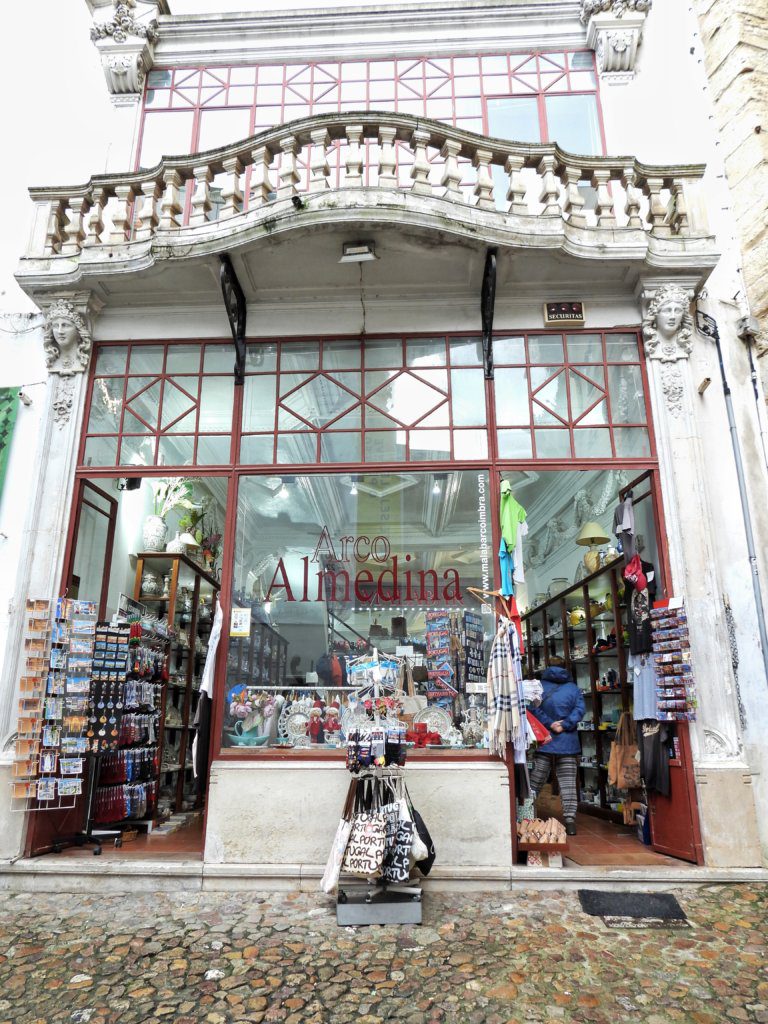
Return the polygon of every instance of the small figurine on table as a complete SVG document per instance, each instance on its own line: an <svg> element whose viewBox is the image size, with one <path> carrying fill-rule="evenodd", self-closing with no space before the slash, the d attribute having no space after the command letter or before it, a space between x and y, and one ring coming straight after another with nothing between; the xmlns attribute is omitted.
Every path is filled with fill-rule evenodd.
<svg viewBox="0 0 768 1024"><path fill-rule="evenodd" d="M308 730L308 734L311 742L315 744L324 743L325 739L322 714L322 708L318 706L310 708L310 716Z"/></svg>
<svg viewBox="0 0 768 1024"><path fill-rule="evenodd" d="M324 731L328 739L335 739L340 731L341 726L339 716L339 704L335 702L326 707L326 714L324 724Z"/></svg>

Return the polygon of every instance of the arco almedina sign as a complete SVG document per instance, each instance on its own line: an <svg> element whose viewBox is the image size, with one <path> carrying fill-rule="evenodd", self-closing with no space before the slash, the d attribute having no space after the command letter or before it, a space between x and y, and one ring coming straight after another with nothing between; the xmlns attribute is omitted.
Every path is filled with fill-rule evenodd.
<svg viewBox="0 0 768 1024"><path fill-rule="evenodd" d="M278 561L266 595L266 601L274 600L279 592L287 602L307 603L328 601L383 605L452 603L463 604L458 570L451 568L444 569L439 576L437 570L416 570L408 565L415 559L408 553L392 556L390 542L383 534L371 538L365 534L341 536L335 545L328 528L324 526L311 557L307 555L299 560L302 566L302 580L292 584L282 556ZM362 568L372 562L375 568Z"/></svg>

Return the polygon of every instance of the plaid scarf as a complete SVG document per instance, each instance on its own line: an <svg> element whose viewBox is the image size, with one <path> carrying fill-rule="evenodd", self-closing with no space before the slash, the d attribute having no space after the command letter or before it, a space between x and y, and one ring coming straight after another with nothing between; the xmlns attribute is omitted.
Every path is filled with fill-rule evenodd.
<svg viewBox="0 0 768 1024"><path fill-rule="evenodd" d="M494 640L490 655L487 676L487 685L489 724L489 751L505 758L508 742L517 746L524 731L524 718L521 718L517 678L512 650L510 644L508 623L503 619Z"/></svg>

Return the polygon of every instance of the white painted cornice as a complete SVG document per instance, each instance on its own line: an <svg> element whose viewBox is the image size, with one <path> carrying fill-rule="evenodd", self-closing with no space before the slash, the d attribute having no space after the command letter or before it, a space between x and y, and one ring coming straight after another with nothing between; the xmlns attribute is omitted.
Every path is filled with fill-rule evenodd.
<svg viewBox="0 0 768 1024"><path fill-rule="evenodd" d="M525 51L531 49L584 48L586 31L580 21L580 5L577 1L508 3L501 0L430 0L408 4L383 4L368 8L352 7L248 13L165 16L158 17L159 37L154 63L162 67L179 66L202 61L207 65L247 62L367 58L396 56L464 54L504 50Z"/></svg>

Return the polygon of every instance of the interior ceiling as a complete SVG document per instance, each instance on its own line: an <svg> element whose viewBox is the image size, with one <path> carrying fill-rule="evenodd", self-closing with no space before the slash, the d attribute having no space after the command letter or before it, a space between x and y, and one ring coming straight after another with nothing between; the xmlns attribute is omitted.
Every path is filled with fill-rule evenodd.
<svg viewBox="0 0 768 1024"><path fill-rule="evenodd" d="M348 226L324 226L265 238L230 253L247 302L322 299L360 295L361 280L367 296L410 295L466 295L477 299L482 281L486 244L402 226L372 230ZM221 304L218 255L189 259L168 260L137 272L103 275L98 288L109 305L206 305ZM610 292L625 285L628 271L625 262L583 260L550 250L499 250L497 276L497 301L519 298L527 291L538 293L550 286L596 289L596 285ZM339 264L343 242L374 241L377 259L373 262ZM599 282L594 276L599 264Z"/></svg>

